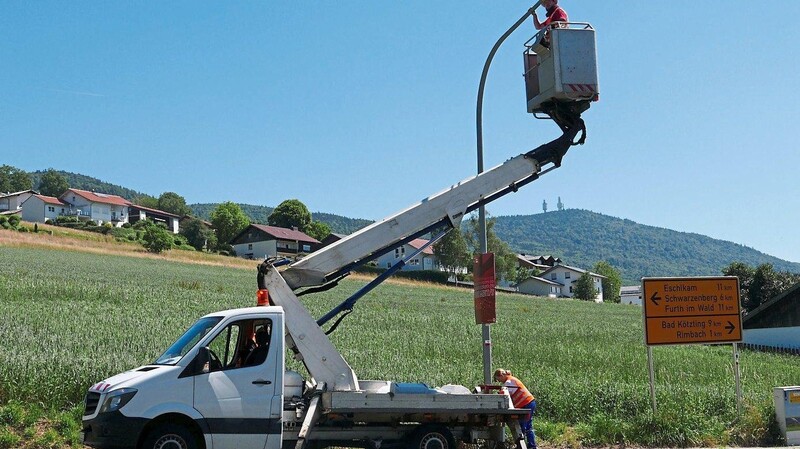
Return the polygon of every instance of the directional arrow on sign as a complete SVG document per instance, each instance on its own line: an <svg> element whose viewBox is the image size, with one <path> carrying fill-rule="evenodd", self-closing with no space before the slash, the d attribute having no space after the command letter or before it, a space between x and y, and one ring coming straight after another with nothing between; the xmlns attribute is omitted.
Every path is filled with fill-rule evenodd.
<svg viewBox="0 0 800 449"><path fill-rule="evenodd" d="M730 334L735 330L735 326L731 321L727 321L728 325L723 328L728 330L728 334Z"/></svg>
<svg viewBox="0 0 800 449"><path fill-rule="evenodd" d="M660 299L663 299L658 296L658 292L654 292L650 299L657 307L659 305L658 301L662 300Z"/></svg>

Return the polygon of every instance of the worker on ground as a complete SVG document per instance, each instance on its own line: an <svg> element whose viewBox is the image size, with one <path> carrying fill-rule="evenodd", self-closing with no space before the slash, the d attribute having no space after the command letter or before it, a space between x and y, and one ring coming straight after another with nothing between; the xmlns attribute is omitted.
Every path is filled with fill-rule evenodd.
<svg viewBox="0 0 800 449"><path fill-rule="evenodd" d="M540 30L552 24L559 22L568 22L568 16L564 9L558 6L558 0L543 0L542 3L546 10L546 18L543 22L539 22L538 18L535 12L532 14L534 23L536 30Z"/></svg>
<svg viewBox="0 0 800 449"><path fill-rule="evenodd" d="M536 449L535 435L532 423L532 418L536 408L536 402L534 397L520 380L513 376L509 370L503 369L497 369L494 373L494 380L498 382L502 382L504 390L511 396L512 402L515 408L522 408L530 410L530 414L519 420L522 431L525 435L527 443L528 449Z"/></svg>

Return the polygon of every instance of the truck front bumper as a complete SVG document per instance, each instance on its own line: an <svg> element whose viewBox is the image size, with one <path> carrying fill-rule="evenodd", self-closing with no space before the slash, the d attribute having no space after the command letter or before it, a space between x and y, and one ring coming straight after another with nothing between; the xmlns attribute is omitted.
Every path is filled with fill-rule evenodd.
<svg viewBox="0 0 800 449"><path fill-rule="evenodd" d="M128 417L124 415L119 411L101 413L91 419L83 420L82 443L97 449L122 449L135 448L139 439L140 434L149 420L145 418L140 418Z"/></svg>

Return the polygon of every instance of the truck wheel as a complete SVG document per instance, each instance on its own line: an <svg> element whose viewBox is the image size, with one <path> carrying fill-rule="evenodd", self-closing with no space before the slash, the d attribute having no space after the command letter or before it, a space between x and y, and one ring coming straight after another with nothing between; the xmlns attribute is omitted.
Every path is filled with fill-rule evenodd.
<svg viewBox="0 0 800 449"><path fill-rule="evenodd" d="M195 437L187 428L179 425L170 424L166 424L157 427L150 432L142 445L142 449L198 449L199 446Z"/></svg>
<svg viewBox="0 0 800 449"><path fill-rule="evenodd" d="M445 426L422 426L413 435L409 449L455 449L455 441L451 432Z"/></svg>

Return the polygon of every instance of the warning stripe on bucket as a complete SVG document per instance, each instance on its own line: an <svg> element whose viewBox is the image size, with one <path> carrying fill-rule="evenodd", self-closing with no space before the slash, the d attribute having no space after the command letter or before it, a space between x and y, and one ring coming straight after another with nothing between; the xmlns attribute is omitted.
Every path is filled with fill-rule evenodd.
<svg viewBox="0 0 800 449"><path fill-rule="evenodd" d="M596 92L596 85L590 84L565 84L572 92L591 93Z"/></svg>

